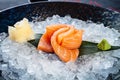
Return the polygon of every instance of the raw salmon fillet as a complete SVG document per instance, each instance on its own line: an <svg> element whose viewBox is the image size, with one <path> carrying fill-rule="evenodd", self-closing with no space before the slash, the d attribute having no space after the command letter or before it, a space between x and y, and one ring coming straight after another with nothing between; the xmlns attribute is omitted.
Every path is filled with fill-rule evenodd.
<svg viewBox="0 0 120 80"><path fill-rule="evenodd" d="M53 35L54 32L61 28L66 27L68 26L64 24L57 24L55 25L50 25L46 27L46 31L42 36L40 39L37 49L40 50L47 52L54 52L52 47L51 44L50 40L52 35Z"/></svg>
<svg viewBox="0 0 120 80"><path fill-rule="evenodd" d="M37 49L40 50L47 52L54 52L63 62L74 61L76 60L79 54L79 50L78 49L80 46L82 42L82 38L83 30L78 30L73 27L75 26L64 24L57 24L53 25L50 25L46 27L46 31L45 34L43 34L39 42L38 47Z"/></svg>

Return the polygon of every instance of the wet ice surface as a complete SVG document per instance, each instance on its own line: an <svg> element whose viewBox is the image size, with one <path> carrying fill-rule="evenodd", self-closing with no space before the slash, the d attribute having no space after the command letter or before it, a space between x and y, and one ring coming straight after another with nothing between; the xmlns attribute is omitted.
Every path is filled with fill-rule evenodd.
<svg viewBox="0 0 120 80"><path fill-rule="evenodd" d="M86 22L78 19L72 18L68 15L64 17L61 17L57 15L52 16L54 17L49 17L44 21L39 22L31 23L31 25L37 34L38 33L43 33L45 32L45 28L47 25L54 24L62 23L63 24L70 24L76 27L76 28L85 30L83 37L83 40L95 42L99 42L104 38L108 40L111 45L120 45L120 43L115 43L120 35L117 30L111 28L111 29L107 27L103 27L105 26L102 24L97 24L90 21L88 21ZM43 29L44 27L44 31ZM35 27L36 26L38 27Z"/></svg>
<svg viewBox="0 0 120 80"><path fill-rule="evenodd" d="M20 44L12 41L8 38L6 38L6 39L2 41L0 49L0 55L2 55L2 60L4 61L0 67L1 70L3 71L2 74L7 80L13 79L20 80L105 80L109 74L110 73L116 73L119 71L120 67L120 50L109 51L96 53L91 55L86 55L79 57L77 61L74 63L70 62L66 63L61 62L55 54L45 54L45 53L41 51L37 51L35 47L28 43ZM96 42L98 42L103 38L107 39L111 44L120 46L120 42L119 44L120 39L117 37L120 37L120 33L117 32L117 30L106 28L108 27L105 28L103 24L98 24L92 23L88 21L89 22L80 21L82 20L72 19L70 16L60 17L56 15L51 18L50 17L46 19L46 21L31 23L32 27L36 33L43 33L45 30L45 26L50 24L63 23L71 24L80 29L84 29L85 31L83 38L85 40ZM3 39L5 34L3 35ZM43 28L44 26L44 30ZM94 27L94 31L93 29Z"/></svg>

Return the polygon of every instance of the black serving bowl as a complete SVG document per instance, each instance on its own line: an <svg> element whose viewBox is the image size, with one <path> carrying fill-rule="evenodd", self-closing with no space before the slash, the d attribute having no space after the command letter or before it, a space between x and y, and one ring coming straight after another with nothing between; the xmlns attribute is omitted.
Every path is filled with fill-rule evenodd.
<svg viewBox="0 0 120 80"><path fill-rule="evenodd" d="M80 3L70 2L35 2L37 3L28 4L16 7L10 9L4 10L0 12L0 33L2 32L6 32L7 34L8 30L8 25L12 25L18 21L24 18L25 17L29 19L31 21L34 19L31 17L35 17L40 16L39 21L44 20L48 17L49 17L56 14L61 15L59 16L71 15L71 17L80 19L86 21L86 20L90 20L96 23L103 23L106 27L108 26L112 28L114 28L118 30L120 33L120 13L106 9L90 5ZM112 80L112 78L110 79Z"/></svg>
<svg viewBox="0 0 120 80"><path fill-rule="evenodd" d="M1 12L0 13L0 32L7 32L8 25L12 25L16 22L20 20L25 17L29 19L31 21L32 21L32 17L40 16L41 18L38 20L42 20L46 19L46 18L51 16L57 14L61 16L70 15L74 18L77 18L83 20L92 20L94 22L98 23L102 23L106 26L109 26L119 30L120 32L120 13L113 11L98 7L90 5L80 3L70 2L35 2L37 3L28 4L20 6L6 10L5 10Z"/></svg>

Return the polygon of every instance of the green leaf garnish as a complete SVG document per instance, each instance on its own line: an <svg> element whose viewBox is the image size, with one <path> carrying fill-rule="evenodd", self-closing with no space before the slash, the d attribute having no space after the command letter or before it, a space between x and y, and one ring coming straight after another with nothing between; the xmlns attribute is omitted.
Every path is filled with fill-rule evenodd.
<svg viewBox="0 0 120 80"><path fill-rule="evenodd" d="M108 51L120 49L120 46L112 46L107 42L106 44L106 40L104 38L100 43L96 43L87 41L82 41L81 47L79 48L80 54L79 56L83 55L92 54L102 51L107 50ZM35 38L34 40L27 41L36 47L38 46L39 40L42 35L43 34L37 34L36 33ZM99 49L101 48L102 46L102 49ZM107 48L106 46L107 45ZM104 46L105 47L103 47L103 46ZM98 47L99 47L99 48L98 48Z"/></svg>
<svg viewBox="0 0 120 80"><path fill-rule="evenodd" d="M42 35L43 34L35 34L35 39L28 41L30 43L36 47L37 47L40 39Z"/></svg>
<svg viewBox="0 0 120 80"><path fill-rule="evenodd" d="M84 55L91 54L101 51L97 48L97 43L95 43L87 41L82 41L81 47L79 48L80 54L80 55Z"/></svg>

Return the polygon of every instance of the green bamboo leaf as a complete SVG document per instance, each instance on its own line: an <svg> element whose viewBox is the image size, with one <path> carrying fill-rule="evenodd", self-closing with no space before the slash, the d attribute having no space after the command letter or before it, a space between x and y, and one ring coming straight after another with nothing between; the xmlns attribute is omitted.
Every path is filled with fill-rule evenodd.
<svg viewBox="0 0 120 80"><path fill-rule="evenodd" d="M28 41L30 43L36 47L37 47L40 39L42 35L43 34L35 34L35 39Z"/></svg>
<svg viewBox="0 0 120 80"><path fill-rule="evenodd" d="M82 41L81 47L79 48L80 54L80 56L83 55L91 54L96 53L101 51L103 50L101 50L97 47L98 43L91 42L87 41ZM36 47L37 47L37 46L39 42L40 37L41 39L42 34L37 34L36 33L35 38L34 40L27 41L30 43ZM112 47L108 50L105 51L107 51L120 49L120 46L110 46Z"/></svg>
<svg viewBox="0 0 120 80"><path fill-rule="evenodd" d="M83 41L80 48L79 47L80 55L84 55L91 54L103 51L104 50L101 50L97 47L98 43L91 42L87 41ZM108 50L105 51L108 51L120 49L120 46L110 46L112 47Z"/></svg>
<svg viewBox="0 0 120 80"><path fill-rule="evenodd" d="M80 48L79 47L80 55L83 55L92 54L100 51L97 46L97 43L95 43L87 41L83 41Z"/></svg>

